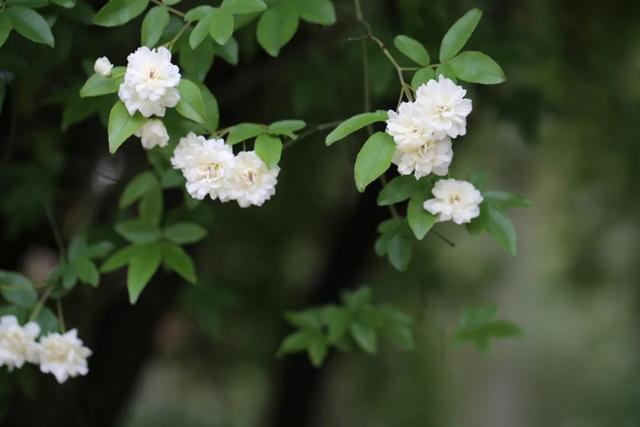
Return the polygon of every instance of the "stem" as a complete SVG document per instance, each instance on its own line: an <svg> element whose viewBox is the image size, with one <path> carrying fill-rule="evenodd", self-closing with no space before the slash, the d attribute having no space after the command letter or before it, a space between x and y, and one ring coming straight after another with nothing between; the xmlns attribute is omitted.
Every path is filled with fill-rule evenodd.
<svg viewBox="0 0 640 427"><path fill-rule="evenodd" d="M166 5L161 1L159 0L151 0L151 2L161 6L166 7L169 12L174 14L182 18L186 17L185 16L185 13L184 13L179 10Z"/></svg>
<svg viewBox="0 0 640 427"><path fill-rule="evenodd" d="M186 22L180 29L176 35L169 41L165 43L165 46L170 50L171 50L173 46L185 31L191 26L191 22Z"/></svg>
<svg viewBox="0 0 640 427"><path fill-rule="evenodd" d="M57 315L59 324L59 328L61 332L61 333L65 334L66 330L63 313L61 300L59 298L56 302L57 310Z"/></svg>
<svg viewBox="0 0 640 427"><path fill-rule="evenodd" d="M430 232L434 234L451 247L455 247L456 246L454 242L449 239L445 236L438 232L434 230L433 230Z"/></svg>
<svg viewBox="0 0 640 427"><path fill-rule="evenodd" d="M62 260L66 260L66 254L62 237L60 232L55 221L52 210L49 204L43 195L39 194L41 199L44 206L46 216L52 230L56 244L60 253Z"/></svg>
<svg viewBox="0 0 640 427"><path fill-rule="evenodd" d="M337 120L335 121L329 122L311 126L310 125L308 130L302 133L295 139L291 139L284 144L283 149L285 149L299 142L320 131L326 130L334 127L343 122L345 120Z"/></svg>
<svg viewBox="0 0 640 427"><path fill-rule="evenodd" d="M53 288L49 286L41 296L32 313L29 318L29 321L33 321L36 320L48 298Z"/></svg>

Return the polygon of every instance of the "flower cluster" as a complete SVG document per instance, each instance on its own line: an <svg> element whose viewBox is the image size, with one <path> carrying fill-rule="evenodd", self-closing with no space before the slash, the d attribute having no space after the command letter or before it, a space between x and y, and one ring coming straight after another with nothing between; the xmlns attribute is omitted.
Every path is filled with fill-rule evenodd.
<svg viewBox="0 0 640 427"><path fill-rule="evenodd" d="M417 89L415 102L402 102L397 111L389 111L386 132L393 137L396 146L393 161L401 175L413 175L418 179L428 175L447 176L453 158L452 139L466 134L466 117L472 112L472 100L465 98L466 90L441 74L437 80L431 80ZM424 208L438 217L438 221L453 221L460 224L469 222L479 215L479 205L482 201L482 195L468 182L447 179L437 181L432 191L435 198L424 202Z"/></svg>
<svg viewBox="0 0 640 427"><path fill-rule="evenodd" d="M218 199L223 202L234 200L243 208L253 205L260 206L274 194L280 168L276 167L269 169L266 165L254 151L243 151L234 156L232 148L221 139L206 139L193 133L189 134L180 140L174 152L171 162L174 168L181 170L187 182L186 187L191 196L198 199L204 199L207 195L214 200Z"/></svg>
<svg viewBox="0 0 640 427"><path fill-rule="evenodd" d="M88 374L87 358L91 355L91 350L84 346L82 341L77 337L77 331L73 329L63 334L57 333L50 333L37 339L40 334L40 327L36 322L29 322L21 327L15 316L9 315L0 318L0 366L6 366L11 371L16 368L20 368L26 363L38 364L42 373L52 373L58 382L63 383L70 377Z"/></svg>

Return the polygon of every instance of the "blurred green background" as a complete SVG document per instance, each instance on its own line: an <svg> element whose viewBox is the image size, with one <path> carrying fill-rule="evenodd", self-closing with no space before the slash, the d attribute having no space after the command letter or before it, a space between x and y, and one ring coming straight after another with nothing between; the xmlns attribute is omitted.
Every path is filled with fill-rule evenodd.
<svg viewBox="0 0 640 427"><path fill-rule="evenodd" d="M210 237L194 249L201 283L191 288L168 275L154 279L135 310L127 305L123 274L110 275L97 292L81 288L66 304L70 324L77 325L95 354L90 360L91 375L60 387L27 372L21 386L8 386L4 425L167 427L333 426L618 427L640 426L638 251L640 92L640 3L634 1L482 0L363 0L363 9L376 34L390 46L395 34L407 34L423 42L435 57L443 33L466 10L478 6L485 14L468 46L490 54L504 68L508 81L500 86L468 87L474 106L466 137L457 144L452 174L464 177L478 168L489 171L489 188L511 191L532 198L533 208L512 212L518 235L518 256L510 257L487 237L473 238L463 228L445 224L437 228L456 243L455 249L432 237L419 244L409 271L401 275L373 253L376 225L388 212L375 206L375 191L357 194L352 176L353 158L365 136L359 135L327 149L320 133L286 149L276 196L260 210L209 202L190 213L209 226ZM53 52L13 37L6 46L24 44L26 54L16 58L0 48L0 67L18 63L25 71L11 84L0 119L0 219L2 226L3 269L21 269L37 279L55 259L55 245L43 212L41 196L50 202L67 240L89 223L105 236L115 217L113 206L126 179L146 167L139 146L130 143L115 157L108 156L105 130L97 116L60 132L61 115L54 99L84 79L82 61L103 55L120 64L138 44L139 19L118 31L80 26L55 37L61 41ZM300 118L314 124L342 119L362 111L361 42L348 40L362 34L350 0L336 0L338 24L328 28L304 25L276 60L257 47L252 26L239 32L240 65L234 68L217 59L206 82L220 103L222 128L244 120L267 123L283 118ZM385 344L376 358L359 353L333 353L323 368L314 371L303 356L274 357L280 341L290 331L282 312L331 301L341 289L370 284L376 301L393 302L416 317L417 350L405 353ZM461 310L496 302L500 317L515 321L525 332L522 337L498 342L489 354L454 344L452 337ZM399 93L393 70L372 44L369 51L374 109L392 109ZM167 202L179 207L180 194Z"/></svg>

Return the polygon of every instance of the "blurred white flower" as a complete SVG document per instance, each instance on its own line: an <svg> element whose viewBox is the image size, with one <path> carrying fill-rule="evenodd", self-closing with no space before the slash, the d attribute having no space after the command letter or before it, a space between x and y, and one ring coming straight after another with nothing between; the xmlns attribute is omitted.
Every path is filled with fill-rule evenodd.
<svg viewBox="0 0 640 427"><path fill-rule="evenodd" d="M147 149L151 149L156 146L165 147L170 139L166 128L160 119L154 119L146 122L141 129L136 132L134 136L140 137L143 148Z"/></svg>
<svg viewBox="0 0 640 427"><path fill-rule="evenodd" d="M105 77L110 76L113 68L113 65L107 57L101 57L96 60L94 66L94 72Z"/></svg>
<svg viewBox="0 0 640 427"><path fill-rule="evenodd" d="M171 162L174 168L181 170L187 182L186 187L190 195L197 199L202 199L208 195L214 200L218 198L222 201L226 201L230 199L229 179L234 167L234 157L231 147L221 139L207 140L203 137L190 132L186 137L181 138L174 152Z"/></svg>
<svg viewBox="0 0 640 427"><path fill-rule="evenodd" d="M260 206L276 192L275 188L280 168L276 166L270 170L266 165L254 151L245 151L239 153L236 157L233 172L230 183L231 197L237 201L240 207L245 208L253 205Z"/></svg>
<svg viewBox="0 0 640 427"><path fill-rule="evenodd" d="M403 175L409 175L413 173L417 180L432 173L439 176L443 176L448 174L448 170L453 158L452 142L448 137L440 140L427 139L423 144L415 147L400 148L403 146L397 145L392 162L397 165L399 173Z"/></svg>
<svg viewBox="0 0 640 427"><path fill-rule="evenodd" d="M123 82L119 89L118 95L132 116L137 110L145 117L158 116L163 117L167 107L171 108L176 106L180 98L180 94L176 88L180 81L181 76L178 67L171 63L171 52L163 46L153 50L146 47L141 47L128 56L128 63Z"/></svg>
<svg viewBox="0 0 640 427"><path fill-rule="evenodd" d="M421 110L417 104L413 102L404 102L399 105L398 112L392 110L388 111L388 116L386 132L393 137L394 141L399 148L407 149L419 147L424 144L425 140L430 138L430 131L426 124Z"/></svg>
<svg viewBox="0 0 640 427"><path fill-rule="evenodd" d="M0 366L7 366L10 371L16 368L21 368L25 362L38 363L39 350L40 346L35 340L40 333L40 328L38 324L34 322L29 322L23 326L20 325L16 317L12 315L8 315L0 318Z"/></svg>
<svg viewBox="0 0 640 427"><path fill-rule="evenodd" d="M439 222L452 220L457 224L469 223L473 218L480 216L480 210L479 206L483 200L481 193L469 182L452 179L443 179L436 182L432 190L434 198L424 202L424 209L434 215L438 216L437 221Z"/></svg>
<svg viewBox="0 0 640 427"><path fill-rule="evenodd" d="M466 95L466 90L456 84L451 80L440 75L438 80L430 80L418 88L416 101L421 111L422 118L429 129L437 138L447 136L454 138L466 134L466 118L472 110L472 100L463 97Z"/></svg>
<svg viewBox="0 0 640 427"><path fill-rule="evenodd" d="M53 374L59 383L63 383L70 377L75 377L79 375L86 375L88 371L87 359L92 353L90 349L84 346L82 341L77 336L77 331L73 329L63 334L53 333L41 338L40 343L41 348L40 355L40 372Z"/></svg>

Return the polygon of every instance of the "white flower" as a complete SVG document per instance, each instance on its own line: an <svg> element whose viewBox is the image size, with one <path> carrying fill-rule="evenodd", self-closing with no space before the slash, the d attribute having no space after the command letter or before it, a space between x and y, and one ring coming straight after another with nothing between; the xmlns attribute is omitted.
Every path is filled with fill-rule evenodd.
<svg viewBox="0 0 640 427"><path fill-rule="evenodd" d="M156 146L165 147L169 140L169 135L162 121L158 119L154 119L146 122L135 134L135 136L140 137L143 148L147 149L151 149Z"/></svg>
<svg viewBox="0 0 640 427"><path fill-rule="evenodd" d="M118 95L132 116L137 110L145 117L158 116L163 117L167 107L171 108L176 106L180 98L180 94L176 88L181 78L178 67L171 63L171 52L163 46L153 50L146 47L141 47L128 56L128 63L123 82L119 89Z"/></svg>
<svg viewBox="0 0 640 427"><path fill-rule="evenodd" d="M113 65L107 57L101 57L96 60L94 66L94 72L105 77L110 76L113 68Z"/></svg>
<svg viewBox="0 0 640 427"><path fill-rule="evenodd" d="M197 199L202 199L208 195L214 200L218 197L222 202L230 199L229 179L232 173L234 161L234 157L231 147L221 139L207 140L203 137L190 132L186 137L181 138L175 150L171 161L174 168L181 170L187 182L186 187L190 195Z"/></svg>
<svg viewBox="0 0 640 427"><path fill-rule="evenodd" d="M53 374L59 383L63 383L70 377L75 377L79 375L86 375L88 371L87 359L92 353L90 349L84 346L82 341L77 336L77 331L73 329L64 334L52 333L40 339L41 352L40 353L40 372Z"/></svg>
<svg viewBox="0 0 640 427"><path fill-rule="evenodd" d="M472 103L470 99L464 98L466 91L462 87L457 85L451 80L440 75L438 81L434 80L430 80L418 88L416 102L422 111L422 116L426 124L437 137L441 137L447 135L452 138L466 134L466 118L472 110Z"/></svg>
<svg viewBox="0 0 640 427"><path fill-rule="evenodd" d="M35 340L40 333L40 328L38 324L34 322L29 322L23 326L19 324L15 316L10 315L0 318L0 366L7 366L10 371L16 368L21 368L25 362L38 363L39 346Z"/></svg>
<svg viewBox="0 0 640 427"><path fill-rule="evenodd" d="M278 176L280 169L276 166L270 170L266 165L254 151L247 151L239 153L236 157L233 174L231 180L231 197L237 201L240 207L245 208L253 205L260 206L274 194Z"/></svg>
<svg viewBox="0 0 640 427"><path fill-rule="evenodd" d="M447 137L440 140L428 139L422 145L415 147L402 148L398 144L392 162L397 165L399 174L408 175L413 173L417 180L432 173L436 175L443 176L448 174L448 170L453 158L452 141Z"/></svg>
<svg viewBox="0 0 640 427"><path fill-rule="evenodd" d="M425 140L430 138L430 131L426 124L421 110L417 104L413 102L404 102L399 105L398 112L392 110L388 111L388 116L386 132L393 137L394 141L398 147L405 148L415 148L424 144Z"/></svg>
<svg viewBox="0 0 640 427"><path fill-rule="evenodd" d="M474 218L479 216L480 212L479 206L483 200L481 193L469 182L452 179L443 179L436 182L432 190L434 198L424 202L424 209L431 213L438 216L437 221L439 222L452 220L457 224L468 223Z"/></svg>

